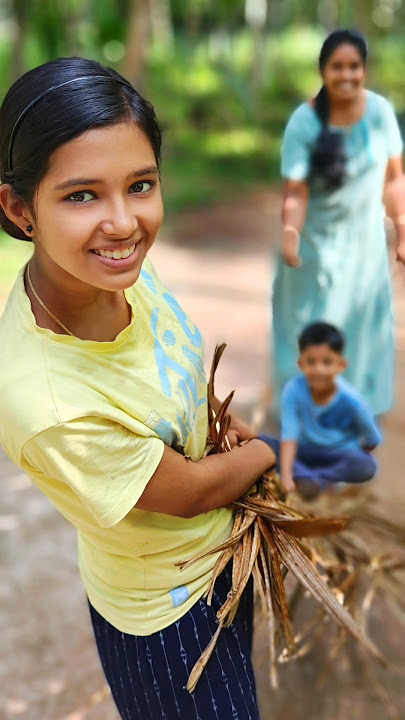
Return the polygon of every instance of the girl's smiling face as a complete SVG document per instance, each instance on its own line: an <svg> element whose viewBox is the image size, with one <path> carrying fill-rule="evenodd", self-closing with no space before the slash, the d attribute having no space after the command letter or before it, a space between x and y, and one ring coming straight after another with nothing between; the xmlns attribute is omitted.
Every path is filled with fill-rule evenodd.
<svg viewBox="0 0 405 720"><path fill-rule="evenodd" d="M33 204L35 215L32 219L34 227L35 254L43 269L63 278L64 284L77 281L99 289L115 292L131 286L138 278L144 258L154 241L163 218L163 207L158 170L153 150L147 137L133 122L92 129L75 139L60 146L52 155L49 169L38 187Z"/></svg>

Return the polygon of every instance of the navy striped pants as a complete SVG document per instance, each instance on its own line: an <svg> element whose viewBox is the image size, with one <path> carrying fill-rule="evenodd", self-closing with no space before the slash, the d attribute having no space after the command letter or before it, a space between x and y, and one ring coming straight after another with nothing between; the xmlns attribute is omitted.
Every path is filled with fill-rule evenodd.
<svg viewBox="0 0 405 720"><path fill-rule="evenodd" d="M229 565L216 582L212 607L208 606L202 598L179 620L167 628L148 636L134 636L120 632L109 623L90 605L90 612L98 650L105 675L121 717L125 720L259 720L254 676L251 660L252 622L253 612L253 593L251 580L244 593L239 609L232 626L221 631L214 651L197 685L195 692L191 694L185 689L191 669L217 629L216 612L225 600L231 585L231 570Z"/></svg>

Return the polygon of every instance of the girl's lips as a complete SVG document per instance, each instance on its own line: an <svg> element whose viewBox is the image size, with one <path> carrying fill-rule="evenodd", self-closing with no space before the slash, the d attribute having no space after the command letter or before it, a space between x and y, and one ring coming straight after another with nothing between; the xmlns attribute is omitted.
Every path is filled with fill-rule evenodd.
<svg viewBox="0 0 405 720"><path fill-rule="evenodd" d="M98 253L94 251L92 251L93 256L100 262L105 266L111 268L119 270L120 269L125 269L132 266L136 261L139 255L140 241L138 241L135 245L133 252L127 257L117 259L104 257Z"/></svg>

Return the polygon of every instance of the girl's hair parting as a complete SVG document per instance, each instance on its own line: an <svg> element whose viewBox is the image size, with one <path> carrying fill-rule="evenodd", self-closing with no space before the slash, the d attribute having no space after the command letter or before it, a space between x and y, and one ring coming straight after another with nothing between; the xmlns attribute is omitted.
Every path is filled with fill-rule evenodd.
<svg viewBox="0 0 405 720"><path fill-rule="evenodd" d="M314 175L320 176L324 180L327 187L334 190L343 184L345 177L345 160L342 134L332 130L328 127L329 117L329 100L326 87L322 86L314 101L314 108L322 125L311 159L311 169ZM322 72L329 59L335 50L342 44L350 44L356 47L364 65L367 59L367 45L363 36L355 30L345 29L338 29L331 33L324 42L321 49L319 59L319 67Z"/></svg>
<svg viewBox="0 0 405 720"><path fill-rule="evenodd" d="M117 72L92 60L76 57L58 59L42 65L26 73L13 84L6 95L0 109L0 182L11 184L14 192L30 206L31 210L36 189L49 168L52 155L59 147L93 128L113 125L128 121L134 122L147 137L153 150L158 168L161 160L161 134L153 106L148 102ZM23 231L10 221L0 207L0 225L10 235L22 240L31 240Z"/></svg>

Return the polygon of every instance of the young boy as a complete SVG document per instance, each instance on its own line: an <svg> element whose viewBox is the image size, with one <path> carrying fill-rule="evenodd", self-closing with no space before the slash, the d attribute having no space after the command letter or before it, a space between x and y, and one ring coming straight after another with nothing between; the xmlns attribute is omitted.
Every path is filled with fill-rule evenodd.
<svg viewBox="0 0 405 720"><path fill-rule="evenodd" d="M287 383L282 394L281 437L280 454L281 480L287 491L296 488L307 497L315 496L321 490L336 482L357 483L369 480L375 475L377 466L370 453L381 441L381 436L369 407L351 385L339 375L348 365L343 355L344 347L344 336L337 328L325 322L316 322L305 328L299 338L299 355L298 364L302 373Z"/></svg>

